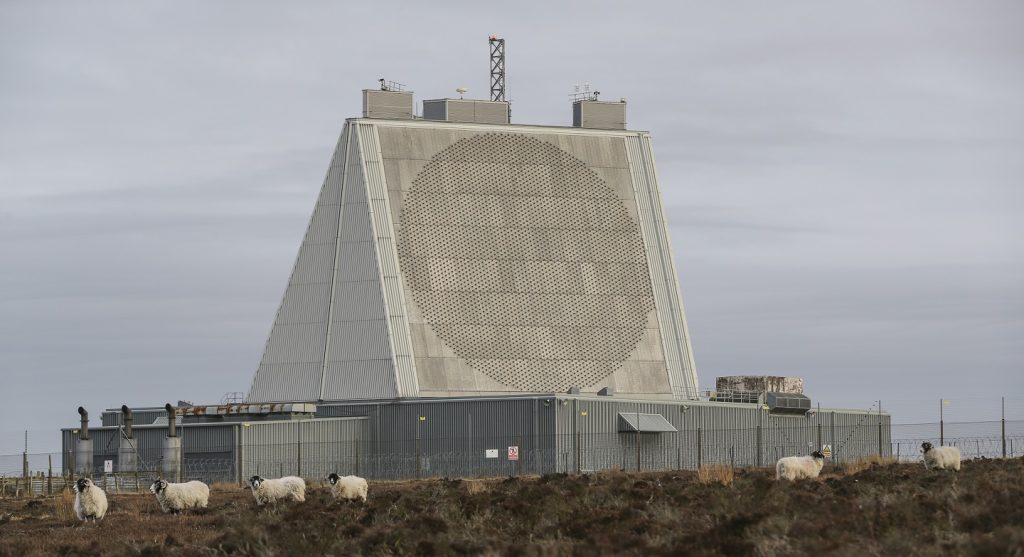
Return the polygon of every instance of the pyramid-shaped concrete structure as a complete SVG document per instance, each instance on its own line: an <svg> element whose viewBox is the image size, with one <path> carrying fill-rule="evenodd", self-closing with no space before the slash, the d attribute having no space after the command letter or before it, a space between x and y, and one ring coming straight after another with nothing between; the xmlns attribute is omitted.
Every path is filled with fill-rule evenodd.
<svg viewBox="0 0 1024 557"><path fill-rule="evenodd" d="M588 393L609 387L616 395L675 399L696 398L698 382L657 181L649 133L633 131L396 119L349 119L339 140L248 397L250 402L314 401L563 392L575 386Z"/></svg>

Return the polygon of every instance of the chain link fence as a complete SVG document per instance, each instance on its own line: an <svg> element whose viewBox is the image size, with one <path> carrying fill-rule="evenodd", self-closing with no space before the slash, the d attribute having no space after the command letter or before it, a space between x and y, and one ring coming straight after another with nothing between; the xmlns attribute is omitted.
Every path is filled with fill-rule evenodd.
<svg viewBox="0 0 1024 557"><path fill-rule="evenodd" d="M659 433L635 432L541 436L498 443L494 438L431 438L392 440L386 443L357 442L284 443L213 447L204 452L183 454L180 465L181 481L196 479L212 483L240 484L252 474L267 477L298 475L317 483L331 472L360 475L372 479L454 478L529 475L557 472L580 473L609 469L642 470L695 469L708 465L771 466L782 456L806 454L827 448L832 463L843 463L877 455L905 462L920 461L922 442L959 447L964 459L1024 457L1024 421L900 424L884 427L871 424L841 427L822 425L793 428L701 429ZM73 455L57 453L0 455L0 496L28 496L57 493L71 487L72 479L64 464L73 461ZM135 454L135 469L120 470L116 451L96 453L91 476L104 489L116 492L143 492L165 469L160 451L141 451ZM471 447L463 451L451 447Z"/></svg>

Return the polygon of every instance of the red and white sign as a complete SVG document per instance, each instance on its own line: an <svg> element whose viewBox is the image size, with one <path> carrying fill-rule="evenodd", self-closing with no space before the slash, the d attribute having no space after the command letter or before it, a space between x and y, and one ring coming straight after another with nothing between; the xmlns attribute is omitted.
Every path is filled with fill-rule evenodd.
<svg viewBox="0 0 1024 557"><path fill-rule="evenodd" d="M515 461L519 460L519 446L508 446L508 460Z"/></svg>

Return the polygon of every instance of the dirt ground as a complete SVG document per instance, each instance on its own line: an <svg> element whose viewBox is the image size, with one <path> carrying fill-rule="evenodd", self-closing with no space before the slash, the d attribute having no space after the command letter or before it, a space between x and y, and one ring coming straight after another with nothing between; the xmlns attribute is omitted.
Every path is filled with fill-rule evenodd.
<svg viewBox="0 0 1024 557"><path fill-rule="evenodd" d="M555 475L538 478L483 480L427 480L412 482L371 482L369 503L334 503L318 483L305 502L257 509L248 490L232 488L215 489L207 510L179 516L161 514L152 495L112 495L110 513L100 523L84 525L59 516L68 503L60 498L0 499L0 555L429 555L992 555L1024 556L1024 459L966 461L961 472L926 471L920 464L876 464L859 471L825 469L820 479L777 483L768 469L751 469L699 475L688 471L637 473L613 472L580 476Z"/></svg>

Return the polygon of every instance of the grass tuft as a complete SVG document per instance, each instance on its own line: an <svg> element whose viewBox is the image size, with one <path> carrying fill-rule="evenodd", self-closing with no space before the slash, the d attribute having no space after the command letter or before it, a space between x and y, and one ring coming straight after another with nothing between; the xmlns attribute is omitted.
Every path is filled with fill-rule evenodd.
<svg viewBox="0 0 1024 557"><path fill-rule="evenodd" d="M54 510L56 518L60 521L65 522L71 522L77 519L74 510L75 494L69 489L64 489L61 494L54 498Z"/></svg>
<svg viewBox="0 0 1024 557"><path fill-rule="evenodd" d="M888 466L898 463L897 459L890 457L882 457L878 455L870 455L872 456L862 457L852 462L840 463L835 466L835 471L841 475L851 475L859 473L877 466Z"/></svg>
<svg viewBox="0 0 1024 557"><path fill-rule="evenodd" d="M733 467L722 465L707 465L701 467L697 472L698 479L700 483L705 484L718 483L725 486L733 486L735 476Z"/></svg>

